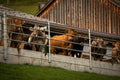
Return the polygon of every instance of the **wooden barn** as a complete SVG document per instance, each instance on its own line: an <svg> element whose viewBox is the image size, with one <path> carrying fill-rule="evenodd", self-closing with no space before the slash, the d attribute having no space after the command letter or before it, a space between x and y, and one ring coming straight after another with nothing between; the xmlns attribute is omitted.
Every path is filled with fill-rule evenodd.
<svg viewBox="0 0 120 80"><path fill-rule="evenodd" d="M44 18L57 23L64 24L70 26L74 28L75 27L79 28L83 30L87 30L89 29L96 32L103 33L111 35L120 36L120 0L48 0L50 1L36 13L36 17L37 16L41 18Z"/></svg>

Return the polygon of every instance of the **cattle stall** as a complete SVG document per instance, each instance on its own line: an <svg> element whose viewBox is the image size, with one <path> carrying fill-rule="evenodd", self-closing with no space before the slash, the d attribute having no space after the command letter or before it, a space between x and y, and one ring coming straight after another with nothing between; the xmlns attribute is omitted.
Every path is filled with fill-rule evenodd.
<svg viewBox="0 0 120 80"><path fill-rule="evenodd" d="M0 41L0 45L3 46L3 51L1 50L0 54L3 54L3 58L5 61L9 61L6 59L9 59L9 53L12 54L9 52L9 48L13 47L14 49L12 50L17 50L17 54L18 53L16 56L20 57L27 53L26 51L24 54L24 49L31 50L32 54L39 55L45 55L40 57L46 58L47 58L49 64L52 64L50 63L54 62L54 58L61 59L65 57L65 58L70 59L72 58L72 62L77 59L78 61L82 59L88 62L89 62L89 66L87 65L91 69L93 68L93 64L95 65L94 61L97 62L101 62L100 65L103 61L104 64L104 62L110 65L118 65L119 67L119 63L115 62L114 64L112 61L112 57L111 52L113 47L112 44L114 42L120 41L120 37L118 35L114 35L97 32L94 32L89 29L88 30L80 29L76 27L71 27L68 25L66 25L58 23L37 17L13 10L12 9L1 6L0 7L0 29L1 37ZM99 54L96 52L91 52L91 47L99 48L99 46L93 45L91 43L95 38L95 42L99 37L103 39L103 41L106 41L108 45L106 46L102 46L101 48L107 50L105 54ZM61 42L67 44L62 46L56 45L50 45L51 40L58 41L55 43ZM52 37L56 36L54 35L59 36L63 35L66 37L71 39L69 40L65 40L61 39L61 40ZM98 55L102 56L102 60L98 60L92 59L92 54ZM75 34L66 34L65 30L73 30L77 33ZM81 48L77 49L76 47L67 47L65 46L69 44L72 45L78 46ZM51 48L54 48L55 51L54 55L51 51ZM65 50L67 54L63 54ZM84 61L83 64L79 64L84 66ZM43 42L41 44L41 40L45 42ZM29 55L29 57L31 56L32 58L32 55ZM53 57L53 56L57 56L58 57ZM72 65L76 65L78 64L74 64ZM115 38L112 40L110 39ZM44 41L47 40L47 42ZM54 29L56 30L51 30ZM45 36L43 35L46 34ZM33 52L36 51L38 52ZM65 63L67 62L62 62ZM40 32L40 36L39 34Z"/></svg>

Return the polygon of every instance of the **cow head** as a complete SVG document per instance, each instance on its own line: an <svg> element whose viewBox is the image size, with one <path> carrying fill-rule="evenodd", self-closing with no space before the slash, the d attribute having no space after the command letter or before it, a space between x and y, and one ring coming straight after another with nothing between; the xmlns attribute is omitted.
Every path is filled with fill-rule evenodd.
<svg viewBox="0 0 120 80"><path fill-rule="evenodd" d="M29 43L32 41L33 37L41 36L45 36L45 33L42 31L44 31L48 28L45 26L46 27L42 27L35 25L33 29L33 31L30 36L28 40Z"/></svg>
<svg viewBox="0 0 120 80"><path fill-rule="evenodd" d="M113 44L113 46L120 49L120 43L118 42L117 42Z"/></svg>
<svg viewBox="0 0 120 80"><path fill-rule="evenodd" d="M107 42L104 41L103 38L97 38L92 41L92 45L100 47L106 47L107 43Z"/></svg>
<svg viewBox="0 0 120 80"><path fill-rule="evenodd" d="M68 29L70 30L65 31L65 33L68 37L68 40L71 41L75 38L74 37L77 33L78 32L72 29Z"/></svg>
<svg viewBox="0 0 120 80"><path fill-rule="evenodd" d="M78 34L77 33L77 31L73 30L74 29L70 29L64 32L67 34L72 35Z"/></svg>

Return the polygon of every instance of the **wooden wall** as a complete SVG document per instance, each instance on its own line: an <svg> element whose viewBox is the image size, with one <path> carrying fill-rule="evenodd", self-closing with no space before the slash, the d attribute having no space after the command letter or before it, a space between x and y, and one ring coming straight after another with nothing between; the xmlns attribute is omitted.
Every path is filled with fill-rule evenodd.
<svg viewBox="0 0 120 80"><path fill-rule="evenodd" d="M40 13L40 17L48 19L51 21L52 21L63 24L69 25L74 27L78 27L82 29L89 29L89 28L93 31L101 32L103 33L107 33L111 34L120 35L120 8L109 2L109 0L55 0L53 4L45 11L41 14Z"/></svg>

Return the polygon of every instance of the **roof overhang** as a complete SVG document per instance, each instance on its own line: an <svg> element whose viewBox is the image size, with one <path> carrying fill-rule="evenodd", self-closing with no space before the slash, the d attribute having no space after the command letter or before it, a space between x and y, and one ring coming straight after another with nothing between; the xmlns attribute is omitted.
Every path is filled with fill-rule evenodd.
<svg viewBox="0 0 120 80"><path fill-rule="evenodd" d="M36 16L38 16L44 12L55 0L50 0L47 4L38 11L35 15Z"/></svg>
<svg viewBox="0 0 120 80"><path fill-rule="evenodd" d="M120 7L120 0L109 0L110 2L119 7Z"/></svg>

